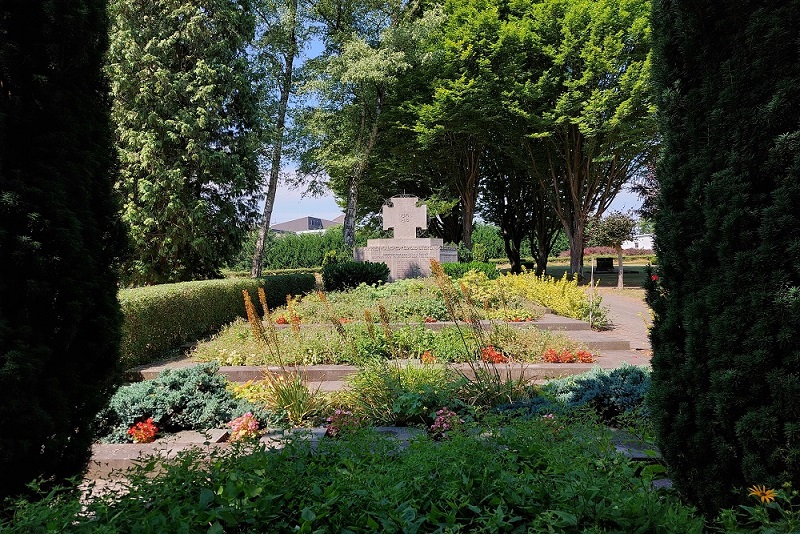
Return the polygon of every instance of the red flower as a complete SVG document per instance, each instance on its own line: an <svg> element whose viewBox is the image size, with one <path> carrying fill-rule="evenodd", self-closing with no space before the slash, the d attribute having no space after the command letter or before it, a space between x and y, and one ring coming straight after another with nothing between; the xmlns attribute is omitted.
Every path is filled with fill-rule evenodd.
<svg viewBox="0 0 800 534"><path fill-rule="evenodd" d="M481 358L484 362L497 364L498 363L506 363L509 361L508 358L499 351L492 346L488 346L481 349Z"/></svg>
<svg viewBox="0 0 800 534"><path fill-rule="evenodd" d="M151 417L146 420L137 423L128 429L127 434L130 435L134 443L149 443L153 442L158 431L157 427L154 423L152 417Z"/></svg>
<svg viewBox="0 0 800 534"><path fill-rule="evenodd" d="M652 275L651 276L651 280L654 281L658 281L659 279L658 275L654 275L656 274Z"/></svg>
<svg viewBox="0 0 800 534"><path fill-rule="evenodd" d="M280 316L276 318L275 323L278 324L283 325L288 324L288 322L285 316Z"/></svg>

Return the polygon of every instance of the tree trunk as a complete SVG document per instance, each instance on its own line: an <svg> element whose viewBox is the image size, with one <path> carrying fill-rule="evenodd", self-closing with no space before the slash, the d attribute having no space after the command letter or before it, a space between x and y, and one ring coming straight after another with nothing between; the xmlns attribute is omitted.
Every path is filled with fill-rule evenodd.
<svg viewBox="0 0 800 534"><path fill-rule="evenodd" d="M577 224L571 228L567 228L567 236L570 246L570 276L577 276L579 280L583 280L583 262L584 240L584 235L585 227L581 224Z"/></svg>
<svg viewBox="0 0 800 534"><path fill-rule="evenodd" d="M507 257L508 257L511 267L511 272L516 274L521 272L521 264L520 249L521 239L511 235L507 232L503 232L504 245Z"/></svg>
<svg viewBox="0 0 800 534"><path fill-rule="evenodd" d="M345 246L352 249L355 245L355 223L358 194L361 180L367 167L368 160L375 145L378 133L378 122L382 109L384 90L379 88L376 95L372 125L366 147L362 156L355 166L348 188L348 192L347 203L343 225L343 236Z"/></svg>
<svg viewBox="0 0 800 534"><path fill-rule="evenodd" d="M618 276L617 289L623 289L624 285L623 278L624 275L623 270L623 250L621 244L616 244L615 247L617 252L618 260Z"/></svg>
<svg viewBox="0 0 800 534"><path fill-rule="evenodd" d="M548 248L547 243L543 240L541 235L534 239L532 235L530 241L532 254L537 251L535 255L536 267L535 273L537 277L545 274L550 251Z"/></svg>
<svg viewBox="0 0 800 534"><path fill-rule="evenodd" d="M285 129L285 122L293 78L293 63L297 50L297 40L295 32L297 4L293 1L290 22L292 26L291 43L289 49L284 57L285 61L280 92L280 100L276 120L275 135L273 143L270 166L270 172L264 209L252 260L250 276L254 278L260 277L262 273L263 256L274 204L277 186L281 165L282 148Z"/></svg>

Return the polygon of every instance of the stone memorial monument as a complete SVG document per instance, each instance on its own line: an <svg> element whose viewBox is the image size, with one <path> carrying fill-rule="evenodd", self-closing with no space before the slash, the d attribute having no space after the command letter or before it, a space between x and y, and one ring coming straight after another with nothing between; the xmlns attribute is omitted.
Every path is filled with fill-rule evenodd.
<svg viewBox="0 0 800 534"><path fill-rule="evenodd" d="M442 263L458 261L456 247L444 246L442 239L432 238L417 238L416 233L417 228L427 229L427 209L425 205L417 206L418 198L411 196L394 196L384 205L382 210L384 230L394 228L394 237L390 239L369 239L366 247L357 247L353 254L356 261L382 262L387 264L390 270L389 281L407 278L430 275L430 259L434 259Z"/></svg>

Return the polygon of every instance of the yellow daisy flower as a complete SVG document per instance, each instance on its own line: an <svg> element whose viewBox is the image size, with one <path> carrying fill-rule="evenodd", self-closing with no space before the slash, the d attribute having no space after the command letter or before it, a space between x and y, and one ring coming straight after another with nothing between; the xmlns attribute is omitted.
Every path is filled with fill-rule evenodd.
<svg viewBox="0 0 800 534"><path fill-rule="evenodd" d="M774 501L777 494L776 490L772 489L768 489L763 485L759 486L755 485L752 487L748 488L750 491L749 496L753 496L759 498L762 503L768 503Z"/></svg>

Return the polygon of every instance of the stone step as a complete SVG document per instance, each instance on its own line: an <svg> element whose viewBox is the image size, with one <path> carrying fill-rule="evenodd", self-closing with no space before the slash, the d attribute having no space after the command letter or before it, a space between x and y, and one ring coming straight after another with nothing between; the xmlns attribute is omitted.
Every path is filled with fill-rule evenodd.
<svg viewBox="0 0 800 534"><path fill-rule="evenodd" d="M629 341L613 337L613 334L609 332L598 332L590 330L578 330L566 333L567 337L586 346L591 352L618 351L626 351L631 349Z"/></svg>

